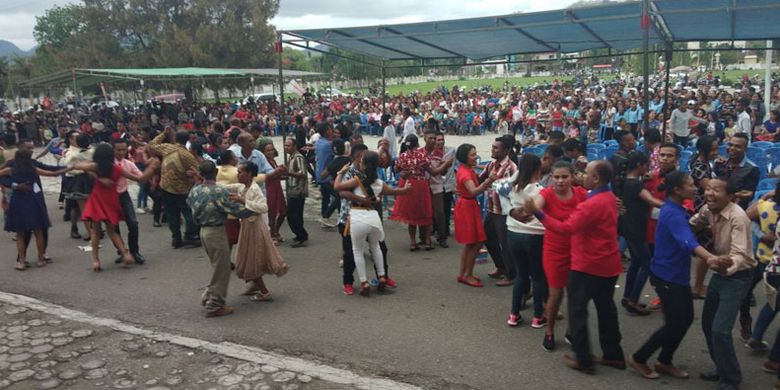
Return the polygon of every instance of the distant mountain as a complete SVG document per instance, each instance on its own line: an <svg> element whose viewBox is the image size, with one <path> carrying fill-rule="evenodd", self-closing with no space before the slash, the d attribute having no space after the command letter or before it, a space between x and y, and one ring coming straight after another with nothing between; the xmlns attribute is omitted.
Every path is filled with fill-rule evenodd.
<svg viewBox="0 0 780 390"><path fill-rule="evenodd" d="M34 55L35 51L35 47L28 51L24 51L11 42L3 40L0 40L0 57L12 57L16 56L27 57Z"/></svg>

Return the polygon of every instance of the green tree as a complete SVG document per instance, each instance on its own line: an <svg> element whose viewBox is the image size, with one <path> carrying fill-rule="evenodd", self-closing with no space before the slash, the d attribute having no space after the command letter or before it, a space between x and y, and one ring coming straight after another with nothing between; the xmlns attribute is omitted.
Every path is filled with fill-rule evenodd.
<svg viewBox="0 0 780 390"><path fill-rule="evenodd" d="M78 4L53 8L37 19L34 34L40 46L32 64L42 68L55 63L60 70L69 68L150 67L212 67L235 68L274 67L273 43L276 38L274 27L268 23L278 10L280 0L83 0ZM209 83L216 87L238 84L237 82ZM188 83L172 83L179 87L190 88Z"/></svg>

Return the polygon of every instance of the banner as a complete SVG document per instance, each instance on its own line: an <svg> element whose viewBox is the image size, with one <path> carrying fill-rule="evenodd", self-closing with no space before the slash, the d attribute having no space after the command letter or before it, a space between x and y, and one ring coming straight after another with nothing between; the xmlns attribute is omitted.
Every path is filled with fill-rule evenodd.
<svg viewBox="0 0 780 390"><path fill-rule="evenodd" d="M288 88L300 96L303 96L306 91L304 87L301 86L298 82L293 79L288 83Z"/></svg>

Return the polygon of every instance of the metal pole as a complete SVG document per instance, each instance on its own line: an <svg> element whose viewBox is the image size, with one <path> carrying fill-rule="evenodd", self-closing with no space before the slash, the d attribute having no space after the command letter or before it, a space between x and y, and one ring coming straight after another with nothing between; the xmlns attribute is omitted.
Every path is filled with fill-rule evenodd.
<svg viewBox="0 0 780 390"><path fill-rule="evenodd" d="M649 71L650 73L649 64L649 29L650 25L649 6L649 0L643 0L642 7L641 26L643 30L643 68L644 66L643 75L643 101L642 108L645 112L645 116L643 119L642 124L643 134L648 128L650 122L646 120L647 112L649 105Z"/></svg>
<svg viewBox="0 0 780 390"><path fill-rule="evenodd" d="M283 138L283 145L286 140L286 131L287 133L285 115L284 92L283 60L282 39L280 31L277 35L277 39L276 50L278 54L278 68L279 82L280 90L279 88L280 102L280 118L281 130ZM288 156L286 152L283 147L283 157L286 166ZM287 181L284 182L287 184Z"/></svg>
<svg viewBox="0 0 780 390"><path fill-rule="evenodd" d="M771 70L772 60L772 40L766 40L767 49L771 49L765 51L766 63L765 73L764 88L764 97L765 117L762 119L765 121L769 119L769 115L770 111L769 107L772 90L771 84L772 80Z"/></svg>
<svg viewBox="0 0 780 390"><path fill-rule="evenodd" d="M382 59L381 66L382 90L382 114L384 115L386 112L386 82L385 63Z"/></svg>
<svg viewBox="0 0 780 390"><path fill-rule="evenodd" d="M670 102L668 94L669 94L669 83L671 63L673 52L671 44L667 44L665 55L665 77L664 100L664 105L663 109L664 115L664 120L662 124L662 143L665 142L666 138L667 122L669 119Z"/></svg>

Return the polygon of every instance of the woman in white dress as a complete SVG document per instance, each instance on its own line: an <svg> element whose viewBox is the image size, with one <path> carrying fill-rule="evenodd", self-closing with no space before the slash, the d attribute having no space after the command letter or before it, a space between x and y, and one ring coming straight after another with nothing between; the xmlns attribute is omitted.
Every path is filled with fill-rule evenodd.
<svg viewBox="0 0 780 390"><path fill-rule="evenodd" d="M383 291L386 284L385 268L379 241L384 241L384 232L381 218L375 206L376 202L381 202L381 195L405 195L411 192L411 182L401 189L394 189L378 179L377 170L379 163L379 158L376 152L367 151L363 156L362 160L353 162L358 171L357 175L348 180L343 180L344 173L351 168L348 164L338 172L334 185L335 191L352 191L355 196L351 206L349 219L344 234L349 234L351 239L354 259L361 284L360 294L364 296L370 296L370 286L367 276L364 254L364 249L369 248L378 276L378 290Z"/></svg>

